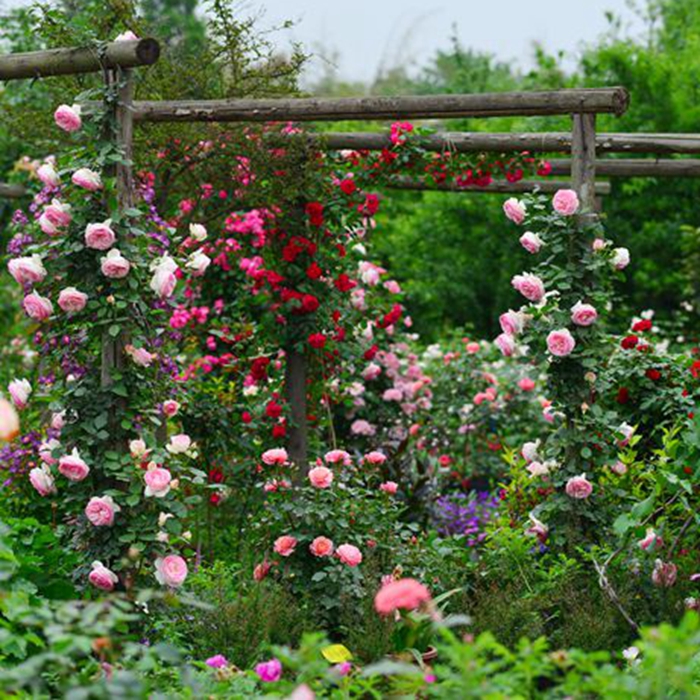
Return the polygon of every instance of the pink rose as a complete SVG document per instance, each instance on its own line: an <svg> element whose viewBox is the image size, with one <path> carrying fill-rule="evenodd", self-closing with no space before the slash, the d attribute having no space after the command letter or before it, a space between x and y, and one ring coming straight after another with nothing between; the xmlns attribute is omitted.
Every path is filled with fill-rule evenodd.
<svg viewBox="0 0 700 700"><path fill-rule="evenodd" d="M255 667L255 671L262 682L276 682L281 678L282 672L282 663L277 659L272 659L266 662L258 663Z"/></svg>
<svg viewBox="0 0 700 700"><path fill-rule="evenodd" d="M96 191L102 189L103 185L100 174L87 168L80 168L73 173L72 180L73 184L89 191Z"/></svg>
<svg viewBox="0 0 700 700"><path fill-rule="evenodd" d="M142 367L149 367L157 357L157 353L151 353L144 348L141 347L137 348L130 344L125 346L125 353L130 356L134 363Z"/></svg>
<svg viewBox="0 0 700 700"><path fill-rule="evenodd" d="M266 560L255 566L254 570L253 575L254 580L258 582L264 580L267 576L273 565Z"/></svg>
<svg viewBox="0 0 700 700"><path fill-rule="evenodd" d="M309 480L314 487L324 489L330 487L333 481L333 474L331 470L326 467L319 466L310 470L308 474Z"/></svg>
<svg viewBox="0 0 700 700"><path fill-rule="evenodd" d="M647 528L645 536L642 540L638 541L639 547L645 551L662 545L663 543L662 539L656 533L653 528Z"/></svg>
<svg viewBox="0 0 700 700"><path fill-rule="evenodd" d="M347 451L339 449L334 449L325 454L324 459L327 464L341 464L344 466L349 466L353 463L350 455Z"/></svg>
<svg viewBox="0 0 700 700"><path fill-rule="evenodd" d="M509 310L499 316L499 321L502 331L508 335L515 336L522 332L525 326L525 316L523 313Z"/></svg>
<svg viewBox="0 0 700 700"><path fill-rule="evenodd" d="M29 473L29 479L31 484L42 497L57 493L56 490L53 477L48 466L44 465L45 466L33 468Z"/></svg>
<svg viewBox="0 0 700 700"><path fill-rule="evenodd" d="M613 250L612 264L616 270L623 270L629 265L630 259L630 255L628 249L621 247Z"/></svg>
<svg viewBox="0 0 700 700"><path fill-rule="evenodd" d="M8 384L8 390L11 399L14 405L17 409L22 410L27 406L29 397L32 392L32 387L28 380L24 379L21 380L15 379Z"/></svg>
<svg viewBox="0 0 700 700"><path fill-rule="evenodd" d="M41 461L50 466L58 463L58 459L53 456L53 452L57 450L61 447L60 443L57 439L53 438L43 443L39 446L39 454Z"/></svg>
<svg viewBox="0 0 700 700"><path fill-rule="evenodd" d="M156 559L155 564L155 576L159 584L174 588L181 586L188 574L188 569L186 561L180 555L169 555L165 557Z"/></svg>
<svg viewBox="0 0 700 700"><path fill-rule="evenodd" d="M524 442L521 452L524 459L528 462L533 462L538 460L538 450L540 445L540 441L539 440L535 441Z"/></svg>
<svg viewBox="0 0 700 700"><path fill-rule="evenodd" d="M283 448L273 448L264 452L262 456L262 461L269 466L281 466L287 464L289 458L287 451Z"/></svg>
<svg viewBox="0 0 700 700"><path fill-rule="evenodd" d="M414 610L427 603L431 600L430 591L422 584L414 579L408 579L390 580L381 587L375 597L374 605L378 613L383 616L387 616L399 610Z"/></svg>
<svg viewBox="0 0 700 700"><path fill-rule="evenodd" d="M46 270L39 255L34 255L30 257L21 257L12 259L8 263L8 270L17 283L21 285L34 284L42 282L45 278L47 274Z"/></svg>
<svg viewBox="0 0 700 700"><path fill-rule="evenodd" d="M627 466L622 461L618 460L610 467L613 472L619 476L624 475L627 471Z"/></svg>
<svg viewBox="0 0 700 700"><path fill-rule="evenodd" d="M541 237L537 234L529 231L520 236L519 242L526 251L532 254L535 254L539 252L543 244Z"/></svg>
<svg viewBox="0 0 700 700"><path fill-rule="evenodd" d="M161 298L169 298L174 292L177 282L177 278L175 274L179 267L172 258L166 254L160 260L156 262L152 268L154 273L150 283L150 288Z"/></svg>
<svg viewBox="0 0 700 700"><path fill-rule="evenodd" d="M162 408L163 412L167 417L171 418L175 416L178 412L180 408L180 403L174 400L167 400L163 402Z"/></svg>
<svg viewBox="0 0 700 700"><path fill-rule="evenodd" d="M593 490L593 486L587 479L585 473L578 476L573 477L568 480L565 487L565 492L569 497L577 499L585 499L589 497Z"/></svg>
<svg viewBox="0 0 700 700"><path fill-rule="evenodd" d="M58 302L59 307L66 313L76 313L81 311L85 308L88 298L87 294L79 291L73 287L69 287L64 289L59 293Z"/></svg>
<svg viewBox="0 0 700 700"><path fill-rule="evenodd" d="M121 511L110 496L104 496L102 497L92 497L89 501L85 509L85 515L92 525L97 526L109 526L113 525L115 513Z"/></svg>
<svg viewBox="0 0 700 700"><path fill-rule="evenodd" d="M39 179L46 187L57 188L60 184L60 179L52 163L44 163L37 169L36 174Z"/></svg>
<svg viewBox="0 0 700 700"><path fill-rule="evenodd" d="M68 204L61 203L58 199L53 199L50 205L45 208L42 216L46 217L47 221L57 228L63 228L69 225L72 221L71 206Z"/></svg>
<svg viewBox="0 0 700 700"><path fill-rule="evenodd" d="M575 191L570 189L563 189L557 191L553 197L552 204L555 211L560 214L566 216L571 216L579 209L579 200Z"/></svg>
<svg viewBox="0 0 700 700"><path fill-rule="evenodd" d="M139 438L129 441L129 448L131 456L135 459L140 459L146 457L150 452L144 440Z"/></svg>
<svg viewBox="0 0 700 700"><path fill-rule="evenodd" d="M189 225L189 232L191 237L198 242L202 242L207 239L208 235L207 229L203 224L194 223Z"/></svg>
<svg viewBox="0 0 700 700"><path fill-rule="evenodd" d="M334 544L328 537L319 536L313 540L309 548L312 554L317 557L327 557L333 555Z"/></svg>
<svg viewBox="0 0 700 700"><path fill-rule="evenodd" d="M88 577L90 582L96 587L102 590L108 591L112 591L115 585L118 581L118 576L106 567L100 561L95 561L92 565L93 568Z"/></svg>
<svg viewBox="0 0 700 700"><path fill-rule="evenodd" d="M384 492L392 495L397 493L398 488L398 484L393 481L388 481L381 484L379 488Z"/></svg>
<svg viewBox="0 0 700 700"><path fill-rule="evenodd" d="M542 280L538 277L530 273L522 273L524 274L514 276L512 280L512 286L527 299L534 303L541 301L545 294L545 290Z"/></svg>
<svg viewBox="0 0 700 700"><path fill-rule="evenodd" d="M515 351L516 347L515 343L511 335L505 333L501 333L495 340L494 342L504 356L509 357L513 355Z"/></svg>
<svg viewBox="0 0 700 700"><path fill-rule="evenodd" d="M528 392L533 391L536 385L535 381L528 377L524 377L517 382L518 387L523 391Z"/></svg>
<svg viewBox="0 0 700 700"><path fill-rule="evenodd" d="M597 320L598 316L597 310L592 305L583 303L579 301L571 308L571 319L573 323L579 326L586 327L592 325Z"/></svg>
<svg viewBox="0 0 700 700"><path fill-rule="evenodd" d="M351 425L351 433L354 435L359 435L368 437L376 435L376 428L372 424L367 421L363 419L356 419Z"/></svg>
<svg viewBox="0 0 700 700"><path fill-rule="evenodd" d="M478 342L472 341L468 343L467 343L465 347L468 353L471 354L475 354L479 352L480 346Z"/></svg>
<svg viewBox="0 0 700 700"><path fill-rule="evenodd" d="M362 554L358 548L350 544L341 544L336 550L336 555L340 560L343 563L351 567L358 566L362 561Z"/></svg>
<svg viewBox="0 0 700 700"><path fill-rule="evenodd" d="M536 536L540 543L544 544L548 537L549 530L547 526L532 515L530 514L530 519L533 524L526 530L526 534Z"/></svg>
<svg viewBox="0 0 700 700"><path fill-rule="evenodd" d="M103 251L109 250L114 244L116 240L116 235L114 231L111 227L111 219L108 219L101 223L93 223L87 224L85 231L85 240L86 246L92 249Z"/></svg>
<svg viewBox="0 0 700 700"><path fill-rule="evenodd" d="M88 476L90 469L81 457L77 449L74 449L70 455L66 455L59 459L58 470L61 474L71 481L78 482L83 480Z"/></svg>
<svg viewBox="0 0 700 700"><path fill-rule="evenodd" d="M39 293L34 292L25 296L22 305L27 315L35 321L42 322L50 318L53 312L53 306L50 300L37 294Z"/></svg>
<svg viewBox="0 0 700 700"><path fill-rule="evenodd" d="M55 122L60 128L69 133L77 131L81 128L82 124L81 117L80 118L81 109L79 105L70 106L63 104L58 107L54 113L54 118Z"/></svg>
<svg viewBox="0 0 700 700"><path fill-rule="evenodd" d="M362 378L366 381L370 381L378 378L382 371L381 367L374 363L370 363L362 372Z"/></svg>
<svg viewBox="0 0 700 700"><path fill-rule="evenodd" d="M131 30L128 30L120 34L115 37L114 42L129 41L136 41L140 38Z"/></svg>
<svg viewBox="0 0 700 700"><path fill-rule="evenodd" d="M20 433L20 423L18 415L12 404L0 396L0 441L11 441Z"/></svg>
<svg viewBox="0 0 700 700"><path fill-rule="evenodd" d="M42 232L51 237L58 235L60 232L58 228L48 219L45 213L40 216L39 221L39 225Z"/></svg>
<svg viewBox="0 0 700 700"><path fill-rule="evenodd" d="M391 401L395 401L400 402L403 397L402 391L397 388L390 388L385 390L382 396L383 400L388 402Z"/></svg>
<svg viewBox="0 0 700 700"><path fill-rule="evenodd" d="M289 557L294 553L297 542L297 539L292 536L284 535L275 540L273 547L275 552L284 557Z"/></svg>
<svg viewBox="0 0 700 700"><path fill-rule="evenodd" d="M526 208L524 204L515 198L508 198L503 205L503 210L507 218L519 225L525 220Z"/></svg>
<svg viewBox="0 0 700 700"><path fill-rule="evenodd" d="M185 434L178 434L171 436L169 443L166 448L171 454L182 454L188 452L192 445L191 437Z"/></svg>
<svg viewBox="0 0 700 700"><path fill-rule="evenodd" d="M198 277L203 276L211 263L211 258L202 251L198 250L190 255L185 266L187 269L191 271L194 277Z"/></svg>
<svg viewBox="0 0 700 700"><path fill-rule="evenodd" d="M675 564L671 562L664 562L657 558L652 575L652 581L655 586L660 587L671 587L676 583L677 577L677 568Z"/></svg>
<svg viewBox="0 0 700 700"><path fill-rule="evenodd" d="M101 258L101 268L102 274L111 279L120 279L126 277L130 270L131 266L130 262L122 256L118 249L112 249L106 256Z"/></svg>
<svg viewBox="0 0 700 700"><path fill-rule="evenodd" d="M369 464L376 465L380 465L386 462L387 458L384 454L378 451L372 451L363 456L363 461Z"/></svg>
<svg viewBox="0 0 700 700"><path fill-rule="evenodd" d="M144 474L144 480L146 484L144 495L147 497L151 497L161 498L168 494L171 488L172 477L170 471L165 468L153 465L148 468Z"/></svg>
<svg viewBox="0 0 700 700"><path fill-rule="evenodd" d="M601 238L595 238L592 244L592 250L595 252L599 252L605 249L608 243L607 241Z"/></svg>
<svg viewBox="0 0 700 700"><path fill-rule="evenodd" d="M547 346L550 353L557 357L564 357L570 355L576 344L575 340L568 329L552 330L547 337Z"/></svg>

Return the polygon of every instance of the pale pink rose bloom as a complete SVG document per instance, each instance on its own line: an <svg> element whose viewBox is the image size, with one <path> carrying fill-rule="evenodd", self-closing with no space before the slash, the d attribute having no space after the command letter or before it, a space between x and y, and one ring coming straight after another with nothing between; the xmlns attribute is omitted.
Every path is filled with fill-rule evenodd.
<svg viewBox="0 0 700 700"><path fill-rule="evenodd" d="M398 282L394 280L389 280L384 283L384 287L389 293L394 294L400 294L402 290Z"/></svg>
<svg viewBox="0 0 700 700"><path fill-rule="evenodd" d="M555 211L560 214L566 216L571 216L579 209L579 200L575 191L570 189L563 189L557 191L554 196L552 201L552 205Z"/></svg>
<svg viewBox="0 0 700 700"><path fill-rule="evenodd" d="M645 551L653 547L660 546L662 543L662 539L658 536L653 528L649 527L646 531L645 537L637 542L639 547Z"/></svg>
<svg viewBox="0 0 700 700"><path fill-rule="evenodd" d="M286 449L282 448L273 448L266 451L262 454L262 461L269 466L274 466L276 465L281 466L286 464L289 458Z"/></svg>
<svg viewBox="0 0 700 700"><path fill-rule="evenodd" d="M144 348L137 348L130 344L125 346L125 353L130 356L133 362L138 365L144 367L149 367L157 357L157 353L151 353Z"/></svg>
<svg viewBox="0 0 700 700"><path fill-rule="evenodd" d="M617 432L622 434L623 438L618 438L617 443L619 447L623 448L628 446L631 439L635 432L635 427L634 427L624 422L618 427Z"/></svg>
<svg viewBox="0 0 700 700"><path fill-rule="evenodd" d="M172 258L166 254L152 266L154 273L150 283L150 288L161 298L169 298L174 292L177 282L177 278L175 273L179 268Z"/></svg>
<svg viewBox="0 0 700 700"><path fill-rule="evenodd" d="M108 591L112 591L115 585L119 580L116 574L106 567L99 561L95 561L92 565L93 568L88 577L90 582L96 587L102 590Z"/></svg>
<svg viewBox="0 0 700 700"><path fill-rule="evenodd" d="M39 225L42 232L51 237L56 236L60 233L59 228L54 225L48 218L46 214L42 214L39 219Z"/></svg>
<svg viewBox="0 0 700 700"><path fill-rule="evenodd" d="M288 700L316 700L316 695L309 685L305 683L302 683L294 689L290 695Z"/></svg>
<svg viewBox="0 0 700 700"><path fill-rule="evenodd" d="M101 268L102 274L111 279L120 279L126 277L130 271L131 265L129 261L123 257L118 249L112 249L106 256L101 258Z"/></svg>
<svg viewBox="0 0 700 700"><path fill-rule="evenodd" d="M13 405L4 398L0 397L0 441L11 441L20 433L20 426L19 417Z"/></svg>
<svg viewBox="0 0 700 700"><path fill-rule="evenodd" d="M174 588L181 586L184 582L188 573L188 569L186 561L180 555L169 555L165 557L156 559L155 564L155 576L159 584Z"/></svg>
<svg viewBox="0 0 700 700"><path fill-rule="evenodd" d="M92 497L89 501L85 509L85 514L90 523L95 526L113 526L115 513L120 511L119 507L110 496L104 496L102 497Z"/></svg>
<svg viewBox="0 0 700 700"><path fill-rule="evenodd" d="M475 354L479 352L480 346L478 342L476 342L473 341L468 343L467 342L466 349L469 354Z"/></svg>
<svg viewBox="0 0 700 700"><path fill-rule="evenodd" d="M69 204L60 202L58 199L53 199L50 205L45 207L43 214L50 223L57 228L63 228L69 225L72 220L71 207Z"/></svg>
<svg viewBox="0 0 700 700"><path fill-rule="evenodd" d="M362 372L362 378L366 381L370 381L376 379L381 374L382 370L380 366L375 363L370 363Z"/></svg>
<svg viewBox="0 0 700 700"><path fill-rule="evenodd" d="M54 118L55 122L60 128L69 133L77 131L81 128L82 124L81 115L81 109L79 105L75 104L71 106L64 104L58 107L54 113Z"/></svg>
<svg viewBox="0 0 700 700"><path fill-rule="evenodd" d="M526 208L524 204L515 198L510 198L503 203L503 210L507 218L517 224L521 224L524 220L526 212Z"/></svg>
<svg viewBox="0 0 700 700"><path fill-rule="evenodd" d="M102 189L103 185L100 174L87 168L80 168L73 173L72 180L73 184L89 191L96 191Z"/></svg>
<svg viewBox="0 0 700 700"><path fill-rule="evenodd" d="M351 425L351 433L355 435L359 435L368 437L376 435L376 428L372 424L367 421L363 419L356 419Z"/></svg>
<svg viewBox="0 0 700 700"><path fill-rule="evenodd" d="M607 245L607 243L604 239L600 238L595 238L592 244L593 251L597 252L601 251L605 249Z"/></svg>
<svg viewBox="0 0 700 700"><path fill-rule="evenodd" d="M547 337L547 343L548 351L553 355L557 357L565 357L571 354L574 349L576 344L575 340L568 329L552 330Z"/></svg>
<svg viewBox="0 0 700 700"><path fill-rule="evenodd" d="M362 561L362 554L358 548L350 544L341 544L336 550L336 555L340 560L343 563L351 567L357 567Z"/></svg>
<svg viewBox="0 0 700 700"><path fill-rule="evenodd" d="M64 476L71 481L78 482L83 480L88 476L90 469L83 459L81 458L78 449L74 448L71 454L60 457L58 465L58 471Z"/></svg>
<svg viewBox="0 0 700 700"><path fill-rule="evenodd" d="M543 244L541 237L536 233L530 232L528 231L521 236L519 240L520 243L525 250L531 254L535 254L539 252Z"/></svg>
<svg viewBox="0 0 700 700"><path fill-rule="evenodd" d="M54 430L61 431L65 425L65 410L58 412L52 414L51 421L50 425Z"/></svg>
<svg viewBox="0 0 700 700"><path fill-rule="evenodd" d="M40 255L34 255L30 257L20 257L12 259L8 262L8 270L17 283L22 285L39 283L43 281L47 274L46 270L43 265Z"/></svg>
<svg viewBox="0 0 700 700"><path fill-rule="evenodd" d="M39 454L41 461L48 465L54 465L58 463L58 459L53 456L53 452L61 447L60 443L57 439L53 438L44 442L39 447Z"/></svg>
<svg viewBox="0 0 700 700"><path fill-rule="evenodd" d="M664 562L657 558L652 575L652 581L655 586L662 587L671 587L676 583L677 577L677 568L675 564L671 562Z"/></svg>
<svg viewBox="0 0 700 700"><path fill-rule="evenodd" d="M403 394L401 390L397 388L390 388L385 390L382 396L383 400L388 402L391 401L401 401L403 397Z"/></svg>
<svg viewBox="0 0 700 700"><path fill-rule="evenodd" d="M509 310L499 316L499 321L502 331L507 334L513 336L517 335L522 332L525 326L525 314L511 310Z"/></svg>
<svg viewBox="0 0 700 700"><path fill-rule="evenodd" d="M521 453L524 459L528 462L532 462L538 460L538 450L540 445L540 441L539 440L535 441L531 441L524 443L522 448Z"/></svg>
<svg viewBox="0 0 700 700"><path fill-rule="evenodd" d="M610 467L613 472L619 476L624 475L628 470L626 465L622 461L618 460Z"/></svg>
<svg viewBox="0 0 700 700"><path fill-rule="evenodd" d="M161 498L167 495L171 489L172 476L168 469L151 464L144 474L144 479L146 486L143 494L147 497L152 497Z"/></svg>
<svg viewBox="0 0 700 700"><path fill-rule="evenodd" d="M166 449L173 454L180 454L185 453L192 447L192 441L189 435L183 434L172 435Z"/></svg>
<svg viewBox="0 0 700 700"><path fill-rule="evenodd" d="M293 536L283 535L275 540L273 547L275 552L284 557L288 557L294 553L297 541Z"/></svg>
<svg viewBox="0 0 700 700"><path fill-rule="evenodd" d="M88 223L85 230L85 240L86 246L92 249L103 251L109 250L114 244L116 240L116 235L114 231L111 227L112 222L110 218L101 223Z"/></svg>
<svg viewBox="0 0 700 700"><path fill-rule="evenodd" d="M37 169L36 174L39 179L45 186L55 188L60 185L60 179L52 163L44 163Z"/></svg>
<svg viewBox="0 0 700 700"><path fill-rule="evenodd" d="M136 459L140 459L146 457L151 451L148 449L144 440L139 438L129 441L129 447L131 456Z"/></svg>
<svg viewBox="0 0 700 700"><path fill-rule="evenodd" d="M531 478L534 478L548 475L550 471L548 464L537 461L533 461L527 465L526 469L529 473Z"/></svg>
<svg viewBox="0 0 700 700"><path fill-rule="evenodd" d="M59 293L58 302L59 307L66 313L76 313L81 311L85 308L88 298L87 294L79 291L74 287L69 287L64 289Z"/></svg>
<svg viewBox="0 0 700 700"><path fill-rule="evenodd" d="M163 412L167 417L171 418L175 416L178 412L182 404L174 400L165 400L162 406Z"/></svg>
<svg viewBox="0 0 700 700"><path fill-rule="evenodd" d="M536 275L529 273L524 273L520 275L515 275L512 280L512 286L528 300L534 303L541 301L545 294L545 290L542 280Z"/></svg>
<svg viewBox="0 0 700 700"><path fill-rule="evenodd" d="M613 252L612 265L618 270L622 270L626 268L629 264L630 260L630 255L628 249L622 247L616 248Z"/></svg>
<svg viewBox="0 0 700 700"><path fill-rule="evenodd" d="M128 30L122 33L115 37L114 42L131 41L136 41L140 38L132 31Z"/></svg>
<svg viewBox="0 0 700 700"><path fill-rule="evenodd" d="M570 478L567 482L565 488L566 494L572 498L579 499L585 499L589 497L593 490L593 485L587 479L585 473L581 474L581 475Z"/></svg>
<svg viewBox="0 0 700 700"><path fill-rule="evenodd" d="M329 464L337 464L341 463L345 466L350 466L352 463L352 459L350 455L347 451L339 449L334 449L325 454L324 461Z"/></svg>
<svg viewBox="0 0 700 700"><path fill-rule="evenodd" d="M528 377L525 377L520 379L517 383L518 387L523 391L528 392L533 391L536 385L535 381Z"/></svg>
<svg viewBox="0 0 700 700"><path fill-rule="evenodd" d="M393 481L388 481L381 484L379 488L384 492L392 495L396 493L398 489L398 484Z"/></svg>
<svg viewBox="0 0 700 700"><path fill-rule="evenodd" d="M374 604L376 611L383 616L387 616L399 610L415 610L431 601L431 596L428 588L418 581L410 578L396 580L390 579L380 588L375 597Z"/></svg>
<svg viewBox="0 0 700 700"><path fill-rule="evenodd" d="M258 582L264 580L267 576L272 566L269 562L266 560L255 566L254 570L253 575L254 580Z"/></svg>
<svg viewBox="0 0 700 700"><path fill-rule="evenodd" d="M509 357L513 355L515 351L516 347L515 342L512 336L506 333L501 333L495 340L494 342L504 356Z"/></svg>
<svg viewBox="0 0 700 700"><path fill-rule="evenodd" d="M189 232L191 237L195 240L199 242L203 242L207 238L208 234L207 230L205 226L201 224L194 223L189 225Z"/></svg>
<svg viewBox="0 0 700 700"><path fill-rule="evenodd" d="M359 275L363 283L368 286L376 286L379 282L382 274L386 273L386 270L368 261L361 261L358 265L358 269Z"/></svg>
<svg viewBox="0 0 700 700"><path fill-rule="evenodd" d="M186 264L185 267L192 272L193 277L198 277L203 276L211 263L211 258L200 250L198 250L190 255Z"/></svg>
<svg viewBox="0 0 700 700"><path fill-rule="evenodd" d="M365 290L361 288L356 288L351 291L351 304L353 308L359 311L365 311L367 307L365 300L366 294Z"/></svg>
<svg viewBox="0 0 700 700"><path fill-rule="evenodd" d="M387 461L387 457L381 452L377 451L372 451L363 456L363 461L373 465L379 465L383 464Z"/></svg>
<svg viewBox="0 0 700 700"><path fill-rule="evenodd" d="M547 539L549 531L548 527L531 514L529 515L530 519L532 522L532 524L526 531L527 534L535 536L541 543L545 543Z"/></svg>
<svg viewBox="0 0 700 700"><path fill-rule="evenodd" d="M598 316L597 310L592 305L580 302L579 300L571 309L571 319L573 323L579 326L586 327L592 325L597 320Z"/></svg>
<svg viewBox="0 0 700 700"><path fill-rule="evenodd" d="M35 292L25 295L22 305L27 315L35 321L42 322L50 318L53 312L53 306L50 300L42 296Z"/></svg>
<svg viewBox="0 0 700 700"><path fill-rule="evenodd" d="M53 477L49 468L46 464L41 467L36 467L29 472L29 479L31 484L42 497L57 493Z"/></svg>
<svg viewBox="0 0 700 700"><path fill-rule="evenodd" d="M322 489L329 488L333 481L333 474L331 470L323 466L319 466L312 469L308 472L308 476L309 480L314 487Z"/></svg>
<svg viewBox="0 0 700 700"><path fill-rule="evenodd" d="M327 557L333 555L334 543L328 538L320 535L313 540L309 548L312 554L317 557Z"/></svg>
<svg viewBox="0 0 700 700"><path fill-rule="evenodd" d="M17 409L22 410L27 406L29 397L32 392L32 387L28 380L24 379L13 379L8 386L8 391L13 404Z"/></svg>

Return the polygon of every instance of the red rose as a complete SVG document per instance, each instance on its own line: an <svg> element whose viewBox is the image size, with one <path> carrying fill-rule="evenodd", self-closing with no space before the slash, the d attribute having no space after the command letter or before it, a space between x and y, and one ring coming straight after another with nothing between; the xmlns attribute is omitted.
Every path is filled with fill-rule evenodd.
<svg viewBox="0 0 700 700"><path fill-rule="evenodd" d="M335 287L341 292L345 293L351 291L357 284L355 281L351 280L347 274L341 273L338 277L334 282Z"/></svg>
<svg viewBox="0 0 700 700"><path fill-rule="evenodd" d="M318 309L320 304L318 299L314 296L309 294L305 294L302 298L302 308L304 312L308 313L312 313Z"/></svg>
<svg viewBox="0 0 700 700"><path fill-rule="evenodd" d="M633 335L626 336L621 342L621 347L624 349L631 349L637 346L639 340L637 336Z"/></svg>
<svg viewBox="0 0 700 700"><path fill-rule="evenodd" d="M286 437L286 428L284 424L281 423L274 426L272 430L272 437L278 439Z"/></svg>
<svg viewBox="0 0 700 700"><path fill-rule="evenodd" d="M647 369L645 373L646 377L653 381L658 381L661 377L661 373L659 370L652 368L648 369Z"/></svg>
<svg viewBox="0 0 700 700"><path fill-rule="evenodd" d="M620 404L626 404L629 400L630 396L629 391L626 387L621 387L618 391L616 401Z"/></svg>
<svg viewBox="0 0 700 700"><path fill-rule="evenodd" d="M364 354L364 359L368 361L371 361L376 355L379 350L378 346L375 344L370 347Z"/></svg>
<svg viewBox="0 0 700 700"><path fill-rule="evenodd" d="M634 323L632 327L632 331L637 332L644 332L650 330L652 327L652 321L645 319Z"/></svg>
<svg viewBox="0 0 700 700"><path fill-rule="evenodd" d="M357 186L353 178L345 177L340 183L340 188L343 193L349 196L353 194L357 190Z"/></svg>
<svg viewBox="0 0 700 700"><path fill-rule="evenodd" d="M305 210L309 218L309 223L313 226L322 226L324 221L323 213L324 207L320 202L310 202L306 204Z"/></svg>
<svg viewBox="0 0 700 700"><path fill-rule="evenodd" d="M315 261L309 265L306 271L307 278L311 280L315 280L320 278L322 274L322 270L319 265Z"/></svg>
<svg viewBox="0 0 700 700"><path fill-rule="evenodd" d="M694 360L690 368L690 371L693 377L696 379L700 377L700 360Z"/></svg>
<svg viewBox="0 0 700 700"><path fill-rule="evenodd" d="M248 424L252 422L253 418L249 411L244 411L241 415L241 419L244 424Z"/></svg>
<svg viewBox="0 0 700 700"><path fill-rule="evenodd" d="M316 349L323 349L326 344L326 336L322 333L313 333L308 336L308 341L310 346Z"/></svg>
<svg viewBox="0 0 700 700"><path fill-rule="evenodd" d="M268 417L275 419L279 417L282 412L282 407L272 399L266 406L265 412Z"/></svg>

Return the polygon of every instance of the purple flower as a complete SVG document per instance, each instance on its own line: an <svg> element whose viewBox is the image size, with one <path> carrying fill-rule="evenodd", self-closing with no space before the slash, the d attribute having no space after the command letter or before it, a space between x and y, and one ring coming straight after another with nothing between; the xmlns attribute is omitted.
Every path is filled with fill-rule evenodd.
<svg viewBox="0 0 700 700"><path fill-rule="evenodd" d="M282 672L282 663L277 659L272 659L268 661L259 663L255 667L255 671L259 678L264 682L276 682L281 678Z"/></svg>
<svg viewBox="0 0 700 700"><path fill-rule="evenodd" d="M211 657L206 660L205 664L212 668L218 669L226 667L228 665L228 661L225 656L218 654Z"/></svg>

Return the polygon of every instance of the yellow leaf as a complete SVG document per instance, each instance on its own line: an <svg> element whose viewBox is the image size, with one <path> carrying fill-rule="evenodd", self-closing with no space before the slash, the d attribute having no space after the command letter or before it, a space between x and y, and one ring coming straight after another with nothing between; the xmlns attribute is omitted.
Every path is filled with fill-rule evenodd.
<svg viewBox="0 0 700 700"><path fill-rule="evenodd" d="M352 653L343 644L334 644L322 649L322 655L329 663L341 663L352 660L353 656Z"/></svg>

